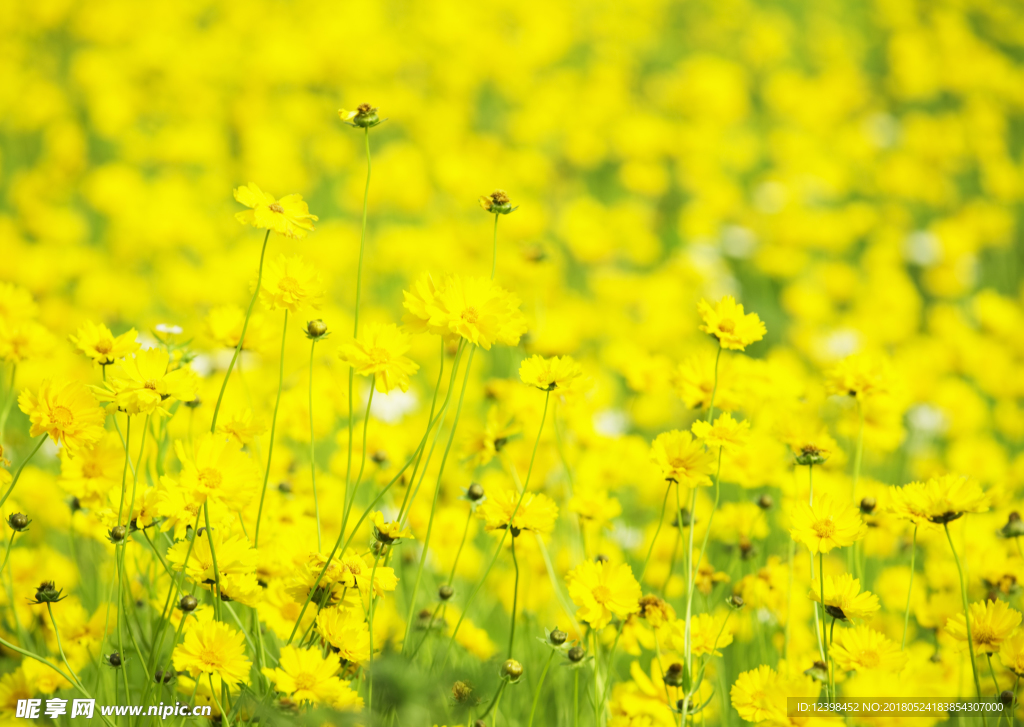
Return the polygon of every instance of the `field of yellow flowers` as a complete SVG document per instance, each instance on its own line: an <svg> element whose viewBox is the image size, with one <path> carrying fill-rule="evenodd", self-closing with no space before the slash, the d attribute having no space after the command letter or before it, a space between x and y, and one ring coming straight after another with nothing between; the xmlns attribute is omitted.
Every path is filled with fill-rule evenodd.
<svg viewBox="0 0 1024 727"><path fill-rule="evenodd" d="M324 0L14 0L0 14L0 653L0 725L280 725L621 727L1016 724L1024 670L1024 157L1024 6L1017 0L705 0L341 3ZM930 706L913 716L855 708L866 700Z"/></svg>

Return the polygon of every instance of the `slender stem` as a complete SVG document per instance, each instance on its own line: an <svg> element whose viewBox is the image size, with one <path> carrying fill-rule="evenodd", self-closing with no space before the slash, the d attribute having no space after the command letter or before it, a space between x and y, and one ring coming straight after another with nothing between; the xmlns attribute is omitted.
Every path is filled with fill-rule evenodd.
<svg viewBox="0 0 1024 727"><path fill-rule="evenodd" d="M491 274L490 277L492 281L495 278L497 253L497 231L499 215L495 213L494 216L493 239L492 264Z"/></svg>
<svg viewBox="0 0 1024 727"><path fill-rule="evenodd" d="M540 697L548 671L555 653L555 649L550 649L549 657L542 672L537 686L535 692L527 727L532 727Z"/></svg>
<svg viewBox="0 0 1024 727"><path fill-rule="evenodd" d="M783 655L785 659L790 659L790 642L792 618L792 597L794 578L796 545L796 541L790 538L789 545L788 579L786 619Z"/></svg>
<svg viewBox="0 0 1024 727"><path fill-rule="evenodd" d="M371 377L369 394L365 412L362 436L362 452L360 469L351 493L351 497L345 507L342 522L342 533L346 528L351 508L354 504L358 490L362 480L366 461L367 447L367 439L368 425L375 387L375 375Z"/></svg>
<svg viewBox="0 0 1024 727"><path fill-rule="evenodd" d="M470 506L467 516L466 522L460 544L454 559L452 569L447 582L449 586L453 583L458 563L465 544L467 539L468 533L474 512L474 508ZM2 573L2 568L0 568L0 573Z"/></svg>
<svg viewBox="0 0 1024 727"><path fill-rule="evenodd" d="M14 393L14 387L17 368L17 363L12 362L10 375L2 413L0 413L0 447L2 447L4 435L6 431L6 424L15 398Z"/></svg>
<svg viewBox="0 0 1024 727"><path fill-rule="evenodd" d="M19 466L8 488L0 500L0 507L2 507L14 489L25 467L38 451L47 438L48 434L43 434L34 448Z"/></svg>
<svg viewBox="0 0 1024 727"><path fill-rule="evenodd" d="M426 532L423 543L414 586L410 600L405 637L403 644L404 650L412 623L412 617L416 604L416 600L421 582L431 537L437 505L446 463L457 429L474 356L477 346L472 345L463 378L463 382L458 401L449 438L440 464Z"/></svg>
<svg viewBox="0 0 1024 727"><path fill-rule="evenodd" d="M311 340L311 347L309 371L309 408L310 430L310 462L312 487L316 522L318 551L322 551L321 521L317 494L316 479L315 440L313 409L313 367L315 348L318 339Z"/></svg>
<svg viewBox="0 0 1024 727"><path fill-rule="evenodd" d="M1011 719L1010 723L1011 727L1015 727L1015 715L1017 700L1017 695L1020 678L1019 674L1015 679L1014 683L1013 696L1010 713Z"/></svg>
<svg viewBox="0 0 1024 727"><path fill-rule="evenodd" d="M289 311L285 308L281 345L279 367L279 383L272 420L270 437L267 460L257 517L253 547L258 547L262 513L267 488L270 475L276 432L276 422L282 393L286 335Z"/></svg>
<svg viewBox="0 0 1024 727"><path fill-rule="evenodd" d="M910 570L911 570L905 612L903 634L901 644L901 651L905 648L906 638L908 628L911 600L913 585L915 567L916 545L916 539L918 527L919 526L915 525L913 533Z"/></svg>
<svg viewBox="0 0 1024 727"><path fill-rule="evenodd" d="M662 528L669 495L671 493L674 481L669 480L666 489L660 516L656 530L650 545L643 565L640 572L638 582L642 584L648 566L658 537ZM677 527L682 528L681 515L677 507L676 519ZM691 523L692 521L692 512L691 514ZM669 578L672 576L670 572Z"/></svg>
<svg viewBox="0 0 1024 727"><path fill-rule="evenodd" d="M821 621L822 641L824 649L826 669L830 672L829 663L829 644L825 637L825 623L826 613L824 593L823 554L819 552L819 569L820 591L821 602L820 606L821 610ZM827 688L827 695L831 694L831 676Z"/></svg>
<svg viewBox="0 0 1024 727"><path fill-rule="evenodd" d="M265 255L270 232L268 228L264 239L261 251L258 275L255 289L252 296L244 319L241 333L230 363L223 380L214 411L210 430L211 434L216 431L216 425L219 412L229 379L243 346L247 329L253 309L260 292Z"/></svg>
<svg viewBox="0 0 1024 727"><path fill-rule="evenodd" d="M818 609L812 609L814 621L814 630L819 648L819 653L823 662L827 660L823 640L821 636L822 632L819 628L819 613ZM808 466L809 488L809 505L813 506L813 464ZM809 557L810 575L813 582L814 574L813 552Z"/></svg>
<svg viewBox="0 0 1024 727"><path fill-rule="evenodd" d="M126 417L126 430L124 443L125 451L125 460L123 468L121 488L121 495L117 522L119 527L122 525L123 510L127 491L127 483L126 478L130 457L129 446L130 448L131 416Z"/></svg>
<svg viewBox="0 0 1024 727"><path fill-rule="evenodd" d="M371 174L371 158L369 142L369 130L367 126L364 137L367 165L367 172L364 193L363 210L356 280L356 296L354 314L353 338L358 337L361 300L363 260L364 256L368 206L368 196ZM352 439L354 428L353 396L354 390L354 369L350 368L348 382L348 444L346 474L346 497L349 489L352 461Z"/></svg>
<svg viewBox="0 0 1024 727"><path fill-rule="evenodd" d="M203 505L203 510L205 525L207 539L210 547L214 573L214 585L213 600L215 615L218 620L220 619L220 605L222 598L219 570L209 514L209 499ZM199 537L197 533L194 537Z"/></svg>
<svg viewBox="0 0 1024 727"><path fill-rule="evenodd" d="M580 669L576 667L574 678L573 712L573 726L578 727L579 721L579 681Z"/></svg>
<svg viewBox="0 0 1024 727"><path fill-rule="evenodd" d="M212 698L221 714L225 726L230 727L230 720L228 712L224 708L221 703L217 698L212 677L213 675L211 671L208 675ZM222 688L224 685L222 681Z"/></svg>
<svg viewBox="0 0 1024 727"><path fill-rule="evenodd" d="M439 372L432 398L430 410L428 417L428 434L433 424L435 411L441 383L443 379L446 348L443 336L440 340L440 353ZM403 515L412 490L412 486L415 479L416 472L422 459L422 449L421 449L405 492L397 519L404 524ZM457 351L455 359L455 368L457 371L457 366L462 349L461 344ZM452 377L452 383L456 380ZM451 383L448 390L451 391Z"/></svg>
<svg viewBox="0 0 1024 727"><path fill-rule="evenodd" d="M694 486L691 499L690 514L691 519L686 557L687 569L687 609L684 627L684 646L686 653L686 673L688 677L692 677L691 622L692 618L692 596L694 588L694 581L693 577L694 569L692 557L695 525L695 512L697 496L697 490ZM681 714L685 716L688 712L690 693L684 695ZM679 487L677 483L677 504L679 495ZM709 527L707 532L711 532Z"/></svg>
<svg viewBox="0 0 1024 727"><path fill-rule="evenodd" d="M58 627L55 620L52 610L52 604L47 602L47 609L56 637L59 653L64 663L73 679L72 684L82 685L81 681L68 661L63 649Z"/></svg>
<svg viewBox="0 0 1024 727"><path fill-rule="evenodd" d="M516 535L513 533L511 544L511 554L515 570L514 589L512 609L508 655L508 659L512 659L515 633L516 617L518 591L519 573L518 562L515 553L515 549Z"/></svg>
<svg viewBox="0 0 1024 727"><path fill-rule="evenodd" d="M709 403L708 416L707 420L709 423L713 420L714 405L717 392L719 363L723 349L720 345L716 355L714 370L714 380L712 392Z"/></svg>
<svg viewBox="0 0 1024 727"><path fill-rule="evenodd" d="M989 665L990 670L990 674L994 685L996 698L998 701L1001 691L994 670L991 658L991 654L986 653L986 657Z"/></svg>
<svg viewBox="0 0 1024 727"><path fill-rule="evenodd" d="M11 536L6 550L4 559L2 565L0 565L0 576L5 569L10 556L11 550L13 546L14 538L18 531L12 530Z"/></svg>
<svg viewBox="0 0 1024 727"><path fill-rule="evenodd" d="M453 631L445 651L442 667L446 664L450 650L455 641L458 631L475 596L486 581L489 574L498 558L506 538L510 531L510 527L504 530L488 566L483 575L478 581L466 602L461 615ZM509 526L513 523L527 492L533 469L540 440L547 414L550 398L550 391L547 391L540 425L533 449L526 479L519 499L509 518Z"/></svg>
<svg viewBox="0 0 1024 727"><path fill-rule="evenodd" d="M965 623L973 676L979 701L982 699L982 695L975 657L971 627L969 606L966 587L960 560L950 534L947 522L943 524L946 535L955 560L958 572L965 618Z"/></svg>
<svg viewBox="0 0 1024 727"><path fill-rule="evenodd" d="M600 716L603 710L603 704L602 691L599 687L599 647L596 632L591 629L592 646L594 654L593 686L594 692L593 704L594 710L594 718L595 727L600 727L601 723ZM611 655L609 652L609 666L610 668Z"/></svg>
<svg viewBox="0 0 1024 727"><path fill-rule="evenodd" d="M699 569L708 545L712 522L720 500L720 477L723 447L720 446L719 451L717 468L715 478L715 501L711 511L701 547L696 564L690 570L688 575L687 604L685 630L685 642L687 650L687 673L690 673L692 662L692 651L690 642L692 607L695 572ZM692 538L694 529L691 525L690 532L690 556L692 559ZM694 489L694 508L696 501L696 489ZM691 519L695 514L691 512Z"/></svg>
<svg viewBox="0 0 1024 727"><path fill-rule="evenodd" d="M368 679L367 713L372 720L373 678L373 660L374 650L373 639L374 635L373 626L375 594L374 580L377 567L381 555L379 552L375 557L370 579L369 590L369 614L368 619L369 647L369 662L367 679Z"/></svg>
<svg viewBox="0 0 1024 727"><path fill-rule="evenodd" d="M482 713L478 719L478 721L482 721L496 705L499 698L508 682L508 678L502 678L497 690L489 705L486 710Z"/></svg>

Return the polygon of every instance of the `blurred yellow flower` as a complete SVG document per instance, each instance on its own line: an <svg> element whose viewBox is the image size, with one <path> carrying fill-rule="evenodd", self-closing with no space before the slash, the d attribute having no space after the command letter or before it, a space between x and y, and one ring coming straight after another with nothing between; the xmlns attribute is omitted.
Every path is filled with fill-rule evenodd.
<svg viewBox="0 0 1024 727"><path fill-rule="evenodd" d="M716 337L721 348L743 351L750 344L762 339L766 333L766 327L756 313L745 314L743 305L737 304L734 297L726 295L712 307L706 300L702 299L698 305L698 311L704 322L700 330Z"/></svg>
<svg viewBox="0 0 1024 727"><path fill-rule="evenodd" d="M137 332L133 327L123 334L115 337L105 325L86 321L79 329L76 335L69 336L70 340L88 357L98 365L106 366L137 351L140 347L137 341Z"/></svg>
<svg viewBox="0 0 1024 727"><path fill-rule="evenodd" d="M45 433L56 443L61 444L72 454L96 442L104 435L105 414L85 385L78 381L44 380L35 394L26 388L18 398L19 407L28 417L31 425L29 433L32 438Z"/></svg>
<svg viewBox="0 0 1024 727"><path fill-rule="evenodd" d="M299 194L289 194L277 201L272 195L262 191L257 185L251 182L247 185L234 189L235 200L251 209L236 213L235 217L242 224L273 231L291 238L300 239L304 238L308 232L314 230L313 222L317 221L318 217L309 213L308 205Z"/></svg>
<svg viewBox="0 0 1024 727"><path fill-rule="evenodd" d="M396 388L406 392L409 387L409 377L419 369L418 365L404 355L410 347L409 335L393 324L370 323L364 327L359 336L342 345L338 354L340 359L351 366L357 374L375 377L375 387L378 392L386 393Z"/></svg>

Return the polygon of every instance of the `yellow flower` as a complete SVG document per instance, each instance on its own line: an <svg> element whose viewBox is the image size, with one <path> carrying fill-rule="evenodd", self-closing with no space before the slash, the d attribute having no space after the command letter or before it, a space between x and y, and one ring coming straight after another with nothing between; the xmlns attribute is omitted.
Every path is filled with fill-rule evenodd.
<svg viewBox="0 0 1024 727"><path fill-rule="evenodd" d="M223 527L213 529L214 546L211 552L209 530L204 528L194 539L194 543L184 540L177 541L167 552L167 559L176 571L181 571L185 567L188 578L209 588L215 579L214 564L214 551L216 555L217 571L221 577L227 575L242 575L254 572L257 565L257 551L252 548L244 535L233 535L225 531ZM191 556L187 556L191 545Z"/></svg>
<svg viewBox="0 0 1024 727"><path fill-rule="evenodd" d="M136 340L137 333L134 327L116 338L104 324L97 324L87 321L79 329L76 335L68 337L81 351L98 365L106 366L113 363L118 359L135 353L139 348L139 344Z"/></svg>
<svg viewBox="0 0 1024 727"><path fill-rule="evenodd" d="M450 276L443 287L437 291L434 300L426 304L430 326L446 330L488 350L496 343L514 346L526 330L526 323L519 309L520 299L486 278Z"/></svg>
<svg viewBox="0 0 1024 727"><path fill-rule="evenodd" d="M175 450L181 464L178 485L189 492L194 502L203 503L208 499L228 505L232 509L244 508L253 496L259 484L259 468L250 456L240 450L240 446L224 435L206 433L195 439L189 451L181 440L175 441Z"/></svg>
<svg viewBox="0 0 1024 727"><path fill-rule="evenodd" d="M970 627L975 653L991 654L999 652L1002 645L1020 624L1023 615L1002 600L986 601L971 603L969 607L970 615ZM967 628L964 613L958 613L947 621L946 630L949 635L960 643L960 648L965 649L968 645Z"/></svg>
<svg viewBox="0 0 1024 727"><path fill-rule="evenodd" d="M699 591L706 596L710 595L716 584L721 583L727 583L731 581L730 576L724 572L716 571L713 565L704 560L695 571L695 579L694 584Z"/></svg>
<svg viewBox="0 0 1024 727"><path fill-rule="evenodd" d="M551 391L557 388L565 388L582 375L582 371L576 361L569 356L546 358L535 354L522 362L519 371L520 378L525 383L545 391Z"/></svg>
<svg viewBox="0 0 1024 727"><path fill-rule="evenodd" d="M876 670L895 673L901 671L907 665L908 655L900 650L899 646L883 634L864 625L840 631L830 649L830 654L839 669L846 671Z"/></svg>
<svg viewBox="0 0 1024 727"><path fill-rule="evenodd" d="M339 657L347 662L361 663L367 660L370 654L370 642L368 626L361 610L344 609L337 606L331 606L320 611L316 617L316 628L323 637L337 652Z"/></svg>
<svg viewBox="0 0 1024 727"><path fill-rule="evenodd" d="M247 185L234 189L235 200L251 209L236 213L235 217L242 224L277 232L288 237L299 239L305 238L308 231L314 231L313 222L317 221L318 217L309 213L308 205L299 194L290 194L278 200L251 182Z"/></svg>
<svg viewBox="0 0 1024 727"><path fill-rule="evenodd" d="M999 657L1004 666L1018 676L1024 675L1024 630L1016 629L1011 636L1003 641L999 649Z"/></svg>
<svg viewBox="0 0 1024 727"><path fill-rule="evenodd" d="M733 632L727 623L731 614L727 611L722 611L715 614L703 613L692 616L690 624L690 643L693 656L709 655L722 656L718 649L733 643ZM671 623L666 635L667 642L670 648L680 653L685 653L685 619L680 619Z"/></svg>
<svg viewBox="0 0 1024 727"><path fill-rule="evenodd" d="M412 531L408 529L402 529L400 521L387 522L386 524L382 511L374 512L373 521L374 534L377 540L383 543L392 543L400 539L410 539L414 537Z"/></svg>
<svg viewBox="0 0 1024 727"><path fill-rule="evenodd" d="M67 450L71 454L98 441L104 434L105 414L85 385L77 381L47 380L42 382L36 395L26 389L19 396L19 407L29 418L31 426L29 433L33 438L46 432L55 443L62 443Z"/></svg>
<svg viewBox="0 0 1024 727"><path fill-rule="evenodd" d="M514 487L495 487L490 490L486 499L481 502L477 509L477 516L483 519L487 530L499 530L508 528L511 522L512 533L515 537L521 531L528 531L546 534L553 530L558 514L558 507L552 499L541 493L525 493L517 511L516 507L521 495Z"/></svg>
<svg viewBox="0 0 1024 727"><path fill-rule="evenodd" d="M747 421L738 422L728 413L723 413L711 424L703 420L697 420L691 425L691 430L695 436L702 440L707 447L712 450L722 448L726 451L735 451L741 448L746 442L750 427Z"/></svg>
<svg viewBox="0 0 1024 727"><path fill-rule="evenodd" d="M239 306L229 305L214 308L209 312L205 320L206 333L212 341L221 346L234 349L238 344L244 323L245 311ZM259 350L265 347L269 338L267 329L263 325L263 318L261 314L255 312L250 318L242 348L246 350Z"/></svg>
<svg viewBox="0 0 1024 727"><path fill-rule="evenodd" d="M297 313L308 307L319 309L324 293L321 277L316 267L306 262L298 255L290 256L282 255L276 260L268 263L262 277L260 287L260 299L269 310L285 309L292 313Z"/></svg>
<svg viewBox="0 0 1024 727"><path fill-rule="evenodd" d="M496 190L490 194L479 197L479 203L484 210L495 214L508 214L516 209L511 206L510 198L504 190Z"/></svg>
<svg viewBox="0 0 1024 727"><path fill-rule="evenodd" d="M163 347L140 351L118 363L103 387L93 387L100 401L110 401L115 408L130 414L166 413L162 405L170 400L191 401L195 399L198 382L195 372L186 367L168 371L169 355Z"/></svg>
<svg viewBox="0 0 1024 727"><path fill-rule="evenodd" d="M745 314L742 304L737 304L733 296L725 296L713 307L703 298L698 305L698 311L704 321L704 325L700 326L700 330L716 337L722 348L743 351L746 346L763 338L766 333L766 327L756 313Z"/></svg>
<svg viewBox="0 0 1024 727"><path fill-rule="evenodd" d="M34 321L26 321L8 322L0 318L0 360L5 360L16 364L26 360L42 358L52 350L54 343L54 337L45 327Z"/></svg>
<svg viewBox="0 0 1024 727"><path fill-rule="evenodd" d="M261 672L273 682L277 691L285 695L295 703L332 704L340 698L345 690L351 689L349 684L340 680L336 675L340 667L339 656L332 654L324 656L317 650L303 650L293 646L286 646L281 649L278 668L263 668Z"/></svg>
<svg viewBox="0 0 1024 727"><path fill-rule="evenodd" d="M887 360L880 356L868 353L852 354L826 373L825 382L826 392L831 395L848 396L860 398L871 397L889 393L892 385L892 374Z"/></svg>
<svg viewBox="0 0 1024 727"><path fill-rule="evenodd" d="M612 565L606 562L595 562L587 559L567 574L566 579L570 596L579 609L577 615L595 629L602 629L610 623L613 615L621 619L640 610L639 602L642 592L628 564Z"/></svg>
<svg viewBox="0 0 1024 727"><path fill-rule="evenodd" d="M651 461L660 468L665 479L690 487L711 485L710 474L715 462L715 456L710 452L687 431L673 430L659 435L651 445Z"/></svg>
<svg viewBox="0 0 1024 727"><path fill-rule="evenodd" d="M228 435L241 445L246 445L253 442L254 438L266 432L268 428L264 419L255 417L251 408L246 410L233 412L222 420L217 427L217 432Z"/></svg>
<svg viewBox="0 0 1024 727"><path fill-rule="evenodd" d="M741 718L746 721L758 723L776 723L789 724L784 707L785 701L780 702L778 695L780 683L779 675L767 665L762 665L755 669L741 673L732 687L730 693L732 704Z"/></svg>
<svg viewBox="0 0 1024 727"><path fill-rule="evenodd" d="M411 290L403 290L403 306L407 311L403 318L403 322L409 331L413 333L421 333L426 332L447 337L453 336L446 320L442 317L438 317L436 324L431 324L431 309L441 305L437 298L439 290L435 285L433 279L428 273L424 274L410 285Z"/></svg>
<svg viewBox="0 0 1024 727"><path fill-rule="evenodd" d="M174 649L172 661L175 669L186 671L194 678L208 674L213 674L227 683L234 684L247 681L252 662L245 656L244 637L242 633L219 621L211 620L194 625L186 631L183 642Z"/></svg>
<svg viewBox="0 0 1024 727"><path fill-rule="evenodd" d="M927 511L926 494L926 486L919 482L911 482L901 487L891 486L888 489L890 497L887 512L909 521L918 526L923 525L931 527L932 523Z"/></svg>
<svg viewBox="0 0 1024 727"><path fill-rule="evenodd" d="M944 524L959 518L966 513L986 512L989 508L989 499L977 482L964 476L952 474L929 479L920 496L920 504L922 511L933 523Z"/></svg>
<svg viewBox="0 0 1024 727"><path fill-rule="evenodd" d="M860 592L860 582L847 572L836 577L826 576L824 583L824 599L826 612L834 618L845 621L864 618L880 609L878 597L869 591ZM821 603L821 580L815 579L808 594L812 601Z"/></svg>
<svg viewBox="0 0 1024 727"><path fill-rule="evenodd" d="M791 535L793 539L806 545L810 549L811 554L826 553L837 547L845 547L862 538L867 533L867 527L863 522L856 507L850 504L838 504L829 494L817 497L813 506L803 502L797 505L791 517Z"/></svg>
<svg viewBox="0 0 1024 727"><path fill-rule="evenodd" d="M342 345L338 355L341 360L351 366L356 373L365 376L375 376L375 389L381 393L387 393L396 387L406 392L409 387L409 377L419 369L419 365L403 355L409 349L410 343L409 336L394 324L371 323L366 325L359 336Z"/></svg>

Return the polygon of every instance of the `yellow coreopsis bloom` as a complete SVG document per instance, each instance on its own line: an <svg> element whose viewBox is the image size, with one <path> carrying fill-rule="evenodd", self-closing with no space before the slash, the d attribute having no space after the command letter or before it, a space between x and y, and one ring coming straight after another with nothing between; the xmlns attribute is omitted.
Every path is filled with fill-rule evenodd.
<svg viewBox="0 0 1024 727"><path fill-rule="evenodd" d="M342 345L338 355L341 360L350 365L359 375L375 377L375 389L381 393L387 393L396 387L405 392L409 387L409 377L419 369L419 365L403 355L410 347L409 336L394 324L371 323L366 325L359 336Z"/></svg>
<svg viewBox="0 0 1024 727"><path fill-rule="evenodd" d="M194 371L187 367L168 370L170 359L168 352L161 347L141 351L118 362L114 370L103 387L92 387L101 401L108 401L116 408L129 414L164 413L163 403L171 400L190 401L195 398L198 380Z"/></svg>
<svg viewBox="0 0 1024 727"><path fill-rule="evenodd" d="M539 355L535 355L522 362L519 371L520 378L525 383L545 391L551 391L557 388L565 388L582 375L582 371L578 363L569 356L545 358Z"/></svg>
<svg viewBox="0 0 1024 727"><path fill-rule="evenodd" d="M320 611L316 617L316 628L327 642L337 650L340 658L353 663L361 663L369 658L370 652L369 630L363 612L359 610L346 609L336 606L331 606Z"/></svg>
<svg viewBox="0 0 1024 727"><path fill-rule="evenodd" d="M379 511L374 513L372 520L375 538L380 542L389 544L401 539L410 539L414 537L412 531L408 529L403 529L400 521L385 522L384 517L382 512Z"/></svg>
<svg viewBox="0 0 1024 727"><path fill-rule="evenodd" d="M437 291L434 300L426 305L430 326L444 329L488 350L495 342L512 346L516 345L526 329L526 323L519 309L520 299L486 278L451 276L446 281L445 285Z"/></svg>
<svg viewBox="0 0 1024 727"><path fill-rule="evenodd" d="M693 656L701 656L706 654L722 656L718 649L733 643L733 633L728 624L729 614L726 610L715 614L703 613L693 616L690 625L690 644ZM685 653L685 619L679 619L671 623L666 633L666 640L671 649L680 653Z"/></svg>
<svg viewBox="0 0 1024 727"><path fill-rule="evenodd" d="M1024 630L1016 629L1010 637L1004 640L1000 646L999 653L1000 659L1004 666L1018 676L1024 675Z"/></svg>
<svg viewBox="0 0 1024 727"><path fill-rule="evenodd" d="M298 255L291 256L281 255L278 259L267 264L260 283L260 297L264 305L271 310L285 309L292 313L297 313L308 307L319 309L324 295L324 290L320 274L315 266L305 261Z"/></svg>
<svg viewBox="0 0 1024 727"><path fill-rule="evenodd" d="M1022 621L1022 614L1008 605L1004 600L986 601L970 603L970 627L975 653L983 653L990 654L999 652L1003 643L1007 640ZM960 643L960 649L968 648L968 640L966 620L964 613L958 613L947 621L946 630L949 635Z"/></svg>
<svg viewBox="0 0 1024 727"><path fill-rule="evenodd" d="M886 358L870 353L858 353L844 359L827 373L825 379L826 390L828 394L861 398L888 394L892 385L892 376L890 367Z"/></svg>
<svg viewBox="0 0 1024 727"><path fill-rule="evenodd" d="M838 633L830 650L830 654L839 669L846 671L876 670L886 672L899 672L907 665L908 655L900 650L898 645L883 634L863 625L850 629L844 629Z"/></svg>
<svg viewBox="0 0 1024 727"><path fill-rule="evenodd" d="M44 380L36 394L25 389L18 398L19 408L30 418L30 433L33 438L46 432L55 443L61 443L71 454L98 441L103 436L105 415L86 386L77 381Z"/></svg>
<svg viewBox="0 0 1024 727"><path fill-rule="evenodd" d="M115 337L111 331L104 324L97 324L87 321L79 329L76 335L69 336L70 341L76 345L81 351L98 365L105 366L113 363L118 359L130 355L138 350L140 346L136 340L137 332L133 327L125 333Z"/></svg>
<svg viewBox="0 0 1024 727"><path fill-rule="evenodd" d="M880 609L879 598L869 591L860 592L860 582L847 572L836 577L826 576L824 582L824 596L825 610L830 616L843 621L865 618ZM811 600L820 603L822 594L821 581L815 578L808 595Z"/></svg>
<svg viewBox="0 0 1024 727"><path fill-rule="evenodd" d="M566 576L570 596L575 604L580 607L577 615L595 629L602 629L610 623L613 615L621 619L640 610L641 589L628 564L612 565L606 562L596 562L588 560L581 563Z"/></svg>
<svg viewBox="0 0 1024 727"><path fill-rule="evenodd" d="M867 529L860 516L857 508L849 503L843 504L837 503L830 495L826 494L816 499L813 506L802 502L796 506L791 518L791 536L808 547L812 554L827 553L837 547L845 547L862 538L866 533Z"/></svg>
<svg viewBox="0 0 1024 727"><path fill-rule="evenodd" d="M923 525L930 527L932 523L927 511L926 488L924 484L919 482L912 482L900 487L892 486L888 488L890 497L887 511L918 526Z"/></svg>
<svg viewBox="0 0 1024 727"><path fill-rule="evenodd" d="M194 678L208 674L213 674L227 683L234 684L248 681L251 662L245 655L244 638L242 633L219 621L211 620L194 625L186 631L183 642L174 649L172 661L175 669L186 671Z"/></svg>
<svg viewBox="0 0 1024 727"><path fill-rule="evenodd" d="M780 704L778 697L780 682L779 675L767 665L762 665L755 669L741 673L732 687L730 693L732 704L742 719L749 722L761 723L784 724L788 723L784 707L785 701Z"/></svg>
<svg viewBox="0 0 1024 727"><path fill-rule="evenodd" d="M259 468L252 458L241 450L239 445L223 434L211 434L207 433L197 438L188 450L181 440L175 441L175 450L182 467L178 480L178 485L188 491L193 501L204 504L208 498L227 505L232 509L242 509L254 495L259 484Z"/></svg>
<svg viewBox="0 0 1024 727"><path fill-rule="evenodd" d="M966 513L986 512L989 508L989 499L977 482L962 475L949 474L929 479L920 494L920 508L932 523L943 524L959 518Z"/></svg>
<svg viewBox="0 0 1024 727"><path fill-rule="evenodd" d="M762 339L766 333L766 327L756 313L744 314L743 305L737 304L733 296L725 296L712 307L706 300L702 299L698 305L698 311L704 321L704 325L700 326L700 330L716 337L723 349L744 350L746 346Z"/></svg>
<svg viewBox="0 0 1024 727"><path fill-rule="evenodd" d="M313 222L318 221L318 217L309 213L308 205L299 194L290 194L278 200L250 181L249 185L234 189L235 200L251 209L236 213L235 217L240 223L262 229L271 230L292 238L301 239L314 229Z"/></svg>
<svg viewBox="0 0 1024 727"><path fill-rule="evenodd" d="M478 505L476 514L485 521L487 530L500 530L510 527L514 536L521 531L528 531L546 534L553 530L558 514L558 507L551 498L541 493L525 493L520 504L520 493L513 487L497 487L488 492L488 497Z"/></svg>
<svg viewBox="0 0 1024 727"><path fill-rule="evenodd" d="M333 704L350 688L348 683L341 680L336 676L340 666L339 657L334 654L322 655L319 650L305 650L292 646L285 646L281 650L278 668L263 668L262 672L274 683L277 691L285 695L294 703Z"/></svg>
<svg viewBox="0 0 1024 727"><path fill-rule="evenodd" d="M691 430L695 436L702 440L709 449L714 450L721 448L727 451L735 451L741 448L746 442L749 433L750 425L748 421L737 421L728 413L723 413L712 423L702 420L695 421L691 426Z"/></svg>
<svg viewBox="0 0 1024 727"><path fill-rule="evenodd" d="M710 476L716 457L687 431L673 430L659 435L651 445L651 461L660 468L665 479L690 487L711 485Z"/></svg>

